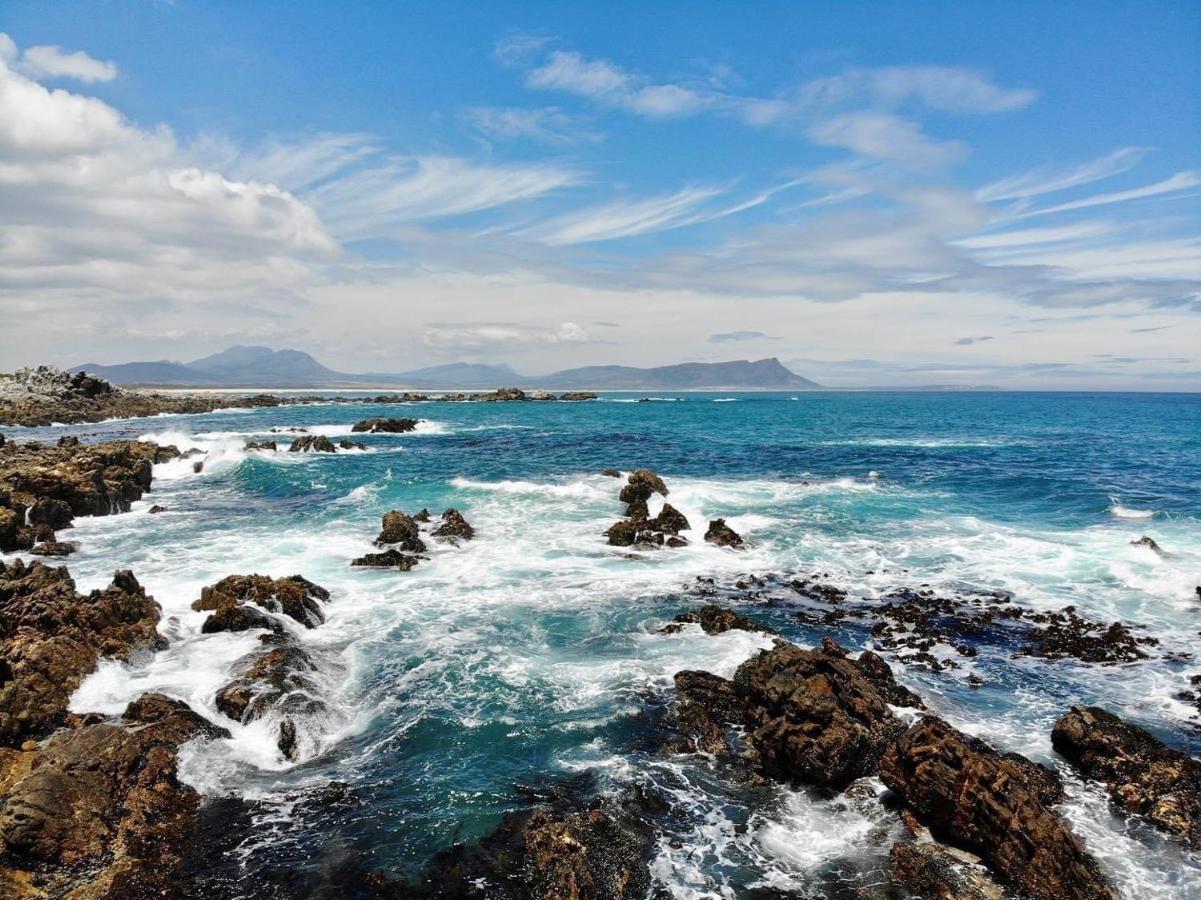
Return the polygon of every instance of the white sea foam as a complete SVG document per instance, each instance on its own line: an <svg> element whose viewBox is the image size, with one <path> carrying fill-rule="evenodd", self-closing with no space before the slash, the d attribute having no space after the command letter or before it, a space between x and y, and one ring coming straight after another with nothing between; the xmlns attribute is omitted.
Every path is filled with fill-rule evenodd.
<svg viewBox="0 0 1201 900"><path fill-rule="evenodd" d="M1145 509L1137 509L1124 506L1120 504L1115 504L1109 508L1112 515L1119 518L1130 519L1148 519L1154 517L1156 511Z"/></svg>

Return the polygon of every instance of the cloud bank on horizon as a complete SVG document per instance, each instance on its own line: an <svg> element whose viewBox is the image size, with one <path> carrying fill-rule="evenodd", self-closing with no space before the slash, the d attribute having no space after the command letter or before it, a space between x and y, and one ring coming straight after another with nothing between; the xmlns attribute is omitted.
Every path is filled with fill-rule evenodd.
<svg viewBox="0 0 1201 900"><path fill-rule="evenodd" d="M971 62L969 48L946 37L944 64L902 34L848 48L840 21L799 23L789 8L776 8L717 42L734 10L697 11L689 31L663 31L661 50L551 12L521 25L468 9L416 17L369 3L340 29L298 16L288 47L259 36L272 22L269 4L256 10L127 6L118 22L96 20L96 8L17 3L0 43L0 315L0 370L31 363L183 358L246 341L308 349L336 368L379 372L469 358L537 372L590 363L649 365L771 355L828 385L963 383L1024 387L1201 389L1201 66L1183 51L1201 32L1201 15L1151 3L1142 32L1102 9L1080 7L1098 31L1145 41L1158 57L1121 65L1174 67L1175 81L1137 90L1117 63L1084 83L1071 58L1049 67L1038 43L1056 37L1011 23L1008 51ZM404 33L390 70L368 44ZM906 17L934 21L935 8L911 6ZM346 54L349 44L374 61L370 70ZM177 52L196 35L200 50Z"/></svg>

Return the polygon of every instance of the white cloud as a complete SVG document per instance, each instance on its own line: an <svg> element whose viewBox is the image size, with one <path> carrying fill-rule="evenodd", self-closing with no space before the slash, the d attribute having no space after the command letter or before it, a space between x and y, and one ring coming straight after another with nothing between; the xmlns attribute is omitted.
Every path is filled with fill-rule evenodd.
<svg viewBox="0 0 1201 900"><path fill-rule="evenodd" d="M828 146L843 147L863 156L898 163L920 170L932 170L964 158L968 152L967 146L959 141L936 141L925 135L916 123L887 112L875 111L865 111L845 114L816 122L808 130L809 137L817 143Z"/></svg>
<svg viewBox="0 0 1201 900"><path fill-rule="evenodd" d="M466 117L476 130L489 139L500 140L528 139L545 143L564 145L600 141L603 136L580 123L573 117L556 107L538 108L514 108L476 107L465 110Z"/></svg>
<svg viewBox="0 0 1201 900"><path fill-rule="evenodd" d="M647 84L646 80L606 60L589 60L577 53L568 51L554 51L543 64L527 72L525 82L528 87L539 90L559 90L590 98L607 105L617 107L652 118L668 118L694 114L709 105L713 96L679 84Z"/></svg>
<svg viewBox="0 0 1201 900"><path fill-rule="evenodd" d="M672 194L634 200L623 200L586 208L561 215L520 232L522 236L551 245L575 244L616 239L695 223L702 218L699 208L706 202L725 192L721 187L687 187Z"/></svg>
<svg viewBox="0 0 1201 900"><path fill-rule="evenodd" d="M1114 234L1118 229L1110 222L1083 222L1067 226L1047 228L1031 228L987 234L955 241L958 246L976 250L1001 250L1067 242L1108 236Z"/></svg>
<svg viewBox="0 0 1201 900"><path fill-rule="evenodd" d="M432 348L462 352L484 349L517 348L533 345L562 344L575 344L588 342L590 338L585 328L574 322L562 322L557 327L549 328L512 323L478 323L444 324L426 330L422 336L423 343Z"/></svg>
<svg viewBox="0 0 1201 900"><path fill-rule="evenodd" d="M973 70L954 67L932 66L895 66L870 69L854 69L835 76L809 81L800 88L798 95L801 106L819 106L867 103L873 107L891 108L913 100L933 109L954 112L991 113L1011 111L1025 107L1037 99L1037 92L1029 89L1010 89L1000 87Z"/></svg>
<svg viewBox="0 0 1201 900"><path fill-rule="evenodd" d="M1023 218L1136 200L1150 197L1181 193L1201 187L1201 171L1182 171L1158 182L1129 190L1098 195L1046 208L1031 210L1018 218Z"/></svg>
<svg viewBox="0 0 1201 900"><path fill-rule="evenodd" d="M22 54L9 34L0 31L0 62L34 80L50 78L70 78L89 83L114 80L119 70L114 62L97 60L83 51L68 52L57 46L46 45L29 47Z"/></svg>
<svg viewBox="0 0 1201 900"><path fill-rule="evenodd" d="M1068 167L1044 167L994 182L977 191L977 198L986 202L1006 200L1026 200L1039 195L1055 192L1105 179L1132 170L1148 151L1144 148L1127 147L1090 161Z"/></svg>

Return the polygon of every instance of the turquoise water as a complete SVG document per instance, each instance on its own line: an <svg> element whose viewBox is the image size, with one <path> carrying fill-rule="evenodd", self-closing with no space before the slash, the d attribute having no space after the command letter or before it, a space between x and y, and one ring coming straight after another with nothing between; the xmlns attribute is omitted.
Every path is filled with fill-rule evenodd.
<svg viewBox="0 0 1201 900"><path fill-rule="evenodd" d="M1109 394L668 394L659 403L620 393L585 403L326 405L8 431L16 439L144 437L208 452L200 475L186 461L157 466L154 491L126 515L78 521L70 567L82 588L100 586L116 567L131 567L163 607L170 648L136 667L107 663L77 692L74 708L116 713L145 689L177 695L234 732L234 739L187 751L183 776L210 795L263 799L270 820L235 858L247 880L228 889L241 897L262 866L309 866L332 843L366 854L370 866L413 874L440 848L482 833L522 801L516 787L589 773L599 791L650 779L673 800L652 870L676 897L743 896L757 888L818 892L833 869L880 866L897 823L889 811L776 787L752 792L703 757L662 757L647 740L679 669L704 668L725 675L769 641L747 633L658 635L662 623L700 601L697 576L726 587L749 575L814 575L865 597L927 584L945 592L1003 591L1028 608L1075 606L1089 618L1138 622L1161 641L1157 658L1119 668L1011 658L1013 646L983 642L975 659L952 671L897 670L942 716L999 747L1054 764L1050 726L1073 702L1097 703L1139 722L1195 756L1201 751L1194 710L1176 698L1201 661L1164 656L1196 653L1201 609L1201 396ZM211 703L236 660L256 646L255 635L200 635L203 615L188 608L202 587L230 573L302 574L332 590L326 625L300 636L322 659L321 688L332 712L304 724L300 764L279 757L269 720L243 727L223 719ZM1066 772L1071 798L1064 811L1128 897L1201 897L1201 864L1155 834L1111 816L1102 795ZM617 482L599 471L654 467L671 487L670 501L699 529L686 549L632 554L606 545L601 532L621 514ZM462 509L479 536L459 547L431 547L431 559L408 574L350 569L348 560L369 550L384 510ZM351 423L374 414L421 416L418 433L362 436L366 453L246 454L241 445L282 426L347 437ZM799 643L815 644L826 631L803 625L783 589L774 607L739 599L734 603ZM355 801L331 820L309 814L294 792L332 781L346 782ZM706 521L721 515L751 543L743 553L714 548L700 540ZM842 626L830 633L857 650L871 645L871 634ZM1129 546L1144 533L1172 555ZM169 512L144 515L151 502Z"/></svg>

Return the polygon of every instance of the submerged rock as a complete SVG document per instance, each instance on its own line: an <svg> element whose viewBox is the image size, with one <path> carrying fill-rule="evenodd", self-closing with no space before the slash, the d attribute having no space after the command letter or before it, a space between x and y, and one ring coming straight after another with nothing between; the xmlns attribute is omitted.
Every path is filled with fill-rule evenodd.
<svg viewBox="0 0 1201 900"><path fill-rule="evenodd" d="M36 562L26 565L19 560L8 564L0 562L0 746L19 747L24 740L41 738L64 722L70 697L103 656L127 661L139 652L158 649L166 644L155 630L161 610L129 571L118 571L107 588L80 595L67 570Z"/></svg>
<svg viewBox="0 0 1201 900"><path fill-rule="evenodd" d="M377 417L359 421L352 426L352 432L359 433L405 433L414 431L418 425L418 420L410 418L383 418Z"/></svg>
<svg viewBox="0 0 1201 900"><path fill-rule="evenodd" d="M1166 557L1170 555L1160 547L1156 541L1148 536L1144 535L1140 539L1130 542L1131 546L1145 547L1162 557Z"/></svg>
<svg viewBox="0 0 1201 900"><path fill-rule="evenodd" d="M685 624L698 623L706 634L719 634L733 629L770 634L777 634L776 630L756 622L731 610L712 604L708 604L697 610L691 610L676 616L671 623L660 629L660 633L670 634L679 632Z"/></svg>
<svg viewBox="0 0 1201 900"><path fill-rule="evenodd" d="M267 611L288 617L307 628L312 628L325 620L321 604L330 598L327 590L298 575L274 579L268 576L255 575L231 575L213 585L202 588L201 597L192 604L193 610L215 612L205 624L205 630L227 630L208 626L222 614L232 615L231 611L246 604L253 604ZM252 610L238 615L252 615Z"/></svg>
<svg viewBox="0 0 1201 900"><path fill-rule="evenodd" d="M895 844L890 853L890 863L893 877L915 895L926 900L1005 900L1005 892L993 879L974 854L928 841L902 841Z"/></svg>
<svg viewBox="0 0 1201 900"><path fill-rule="evenodd" d="M455 542L460 539L469 540L474 537L474 529L461 514L455 508L449 508L443 512L441 518L442 522L430 533L435 537L444 540Z"/></svg>
<svg viewBox="0 0 1201 900"><path fill-rule="evenodd" d="M90 724L56 733L41 746L31 772L12 786L0 810L0 885L6 872L15 883L34 881L47 892L44 896L141 900L170 895L174 873L196 824L199 795L177 778L177 748L188 739L228 737L230 733L208 723L180 702L152 693L128 705L121 724Z"/></svg>
<svg viewBox="0 0 1201 900"><path fill-rule="evenodd" d="M1115 803L1126 812L1142 816L1169 834L1182 838L1195 849L1201 849L1201 762L1169 748L1145 730L1097 707L1075 707L1057 722L1052 732L1052 743L1056 751L1087 777L1104 783Z"/></svg>
<svg viewBox="0 0 1201 900"><path fill-rule="evenodd" d="M318 687L313 677L317 670L316 662L310 653L291 640L284 638L282 643L261 654L251 654L238 665L235 679L220 690L215 697L215 706L222 714L244 724L271 714L276 717L276 744L285 757L295 760L299 751L297 718L321 715L328 711L328 706L318 695Z"/></svg>
<svg viewBox="0 0 1201 900"><path fill-rule="evenodd" d="M401 571L409 571L419 563L419 557L405 554L394 548L391 548L379 553L368 553L351 561L351 566L358 567L391 568Z"/></svg>
<svg viewBox="0 0 1201 900"><path fill-rule="evenodd" d="M601 475L606 477L619 478L623 475L619 470L611 468L607 468L602 470Z"/></svg>
<svg viewBox="0 0 1201 900"><path fill-rule="evenodd" d="M1159 644L1156 638L1148 636L1136 636L1130 627L1118 621L1108 625L1093 622L1080 617L1073 607L1067 607L1045 627L1037 627L1031 630L1028 643L1019 650L1022 654L1055 660L1070 657L1086 662L1109 665L1140 660L1149 656L1142 648Z"/></svg>
<svg viewBox="0 0 1201 900"><path fill-rule="evenodd" d="M1047 806L1062 796L1062 789L1049 771L1015 754L1001 755L983 742L961 733L937 717L926 717L889 745L879 767L880 778L935 836L979 855L1006 884L1036 900L1114 900L1118 897L1080 841Z"/></svg>
<svg viewBox="0 0 1201 900"><path fill-rule="evenodd" d="M705 541L719 546L730 547L739 547L743 545L743 538L727 525L724 519L720 518L710 521L704 537Z"/></svg>

